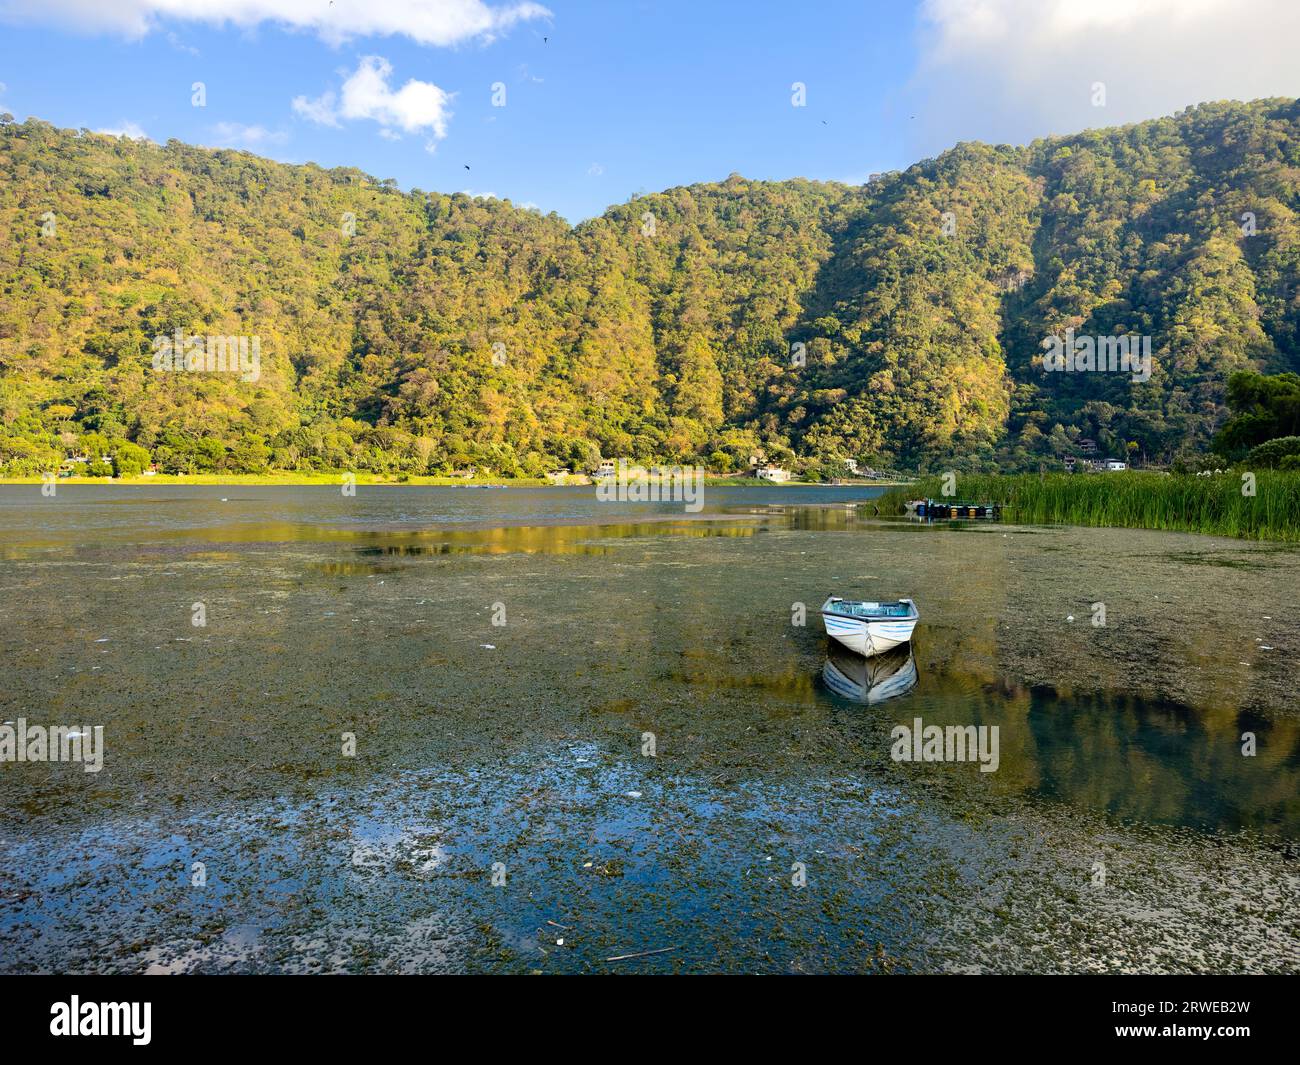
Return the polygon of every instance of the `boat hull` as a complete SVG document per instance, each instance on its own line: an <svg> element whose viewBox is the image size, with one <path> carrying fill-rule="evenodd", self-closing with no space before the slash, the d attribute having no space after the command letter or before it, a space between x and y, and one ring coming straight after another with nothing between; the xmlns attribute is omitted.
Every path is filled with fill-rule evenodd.
<svg viewBox="0 0 1300 1065"><path fill-rule="evenodd" d="M828 635L844 646L858 654L866 656L881 654L910 641L917 621L915 618L893 618L876 620L845 617L840 615L824 612L822 616L825 629Z"/></svg>

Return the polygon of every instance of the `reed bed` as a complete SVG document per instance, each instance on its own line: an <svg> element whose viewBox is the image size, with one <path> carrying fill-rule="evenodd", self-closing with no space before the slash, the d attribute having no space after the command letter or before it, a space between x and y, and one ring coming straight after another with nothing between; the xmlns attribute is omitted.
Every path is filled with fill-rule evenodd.
<svg viewBox="0 0 1300 1065"><path fill-rule="evenodd" d="M1300 473L1262 470L1255 472L1254 495L1244 494L1242 470L1204 476L1131 471L1090 474L957 475L955 500L1001 503L1009 509L1008 517L1014 521L1175 530L1259 540L1300 541ZM889 491L878 501L883 513L901 509L905 499L926 497L941 500L942 477L924 477L911 485Z"/></svg>

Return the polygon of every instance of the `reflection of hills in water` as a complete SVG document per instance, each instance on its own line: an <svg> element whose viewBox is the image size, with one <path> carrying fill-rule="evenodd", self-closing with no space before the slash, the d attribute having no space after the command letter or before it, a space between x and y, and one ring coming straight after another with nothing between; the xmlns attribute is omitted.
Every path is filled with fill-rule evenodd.
<svg viewBox="0 0 1300 1065"><path fill-rule="evenodd" d="M867 658L853 654L830 640L830 647L822 672L823 683L834 694L855 702L871 705L906 694L917 685L918 673L911 643L903 644L883 654Z"/></svg>
<svg viewBox="0 0 1300 1065"><path fill-rule="evenodd" d="M1269 719L1232 704L1195 707L1134 693L1022 684L1006 676L991 679L963 670L945 656L933 630L920 650L926 669L919 670L903 647L890 652L888 666L873 673L873 661L848 654L827 656L822 669L823 688L833 697L880 707L880 714L844 713L840 726L883 761L889 747L891 726L920 717L928 724L994 726L999 728L1000 763L998 770L977 779L962 767L909 765L901 771L926 787L943 779L950 787L976 789L985 796L1032 795L1102 812L1120 821L1188 826L1211 831L1253 830L1285 838L1300 838L1300 723L1285 719ZM1245 735L1254 736L1253 754L1243 753ZM908 692L907 701L887 701Z"/></svg>
<svg viewBox="0 0 1300 1065"><path fill-rule="evenodd" d="M888 749L890 726L920 715L927 723L999 727L1001 766L974 784L951 766L908 767L906 776L996 795L1033 795L1103 812L1117 820L1186 826L1211 831L1253 830L1285 838L1300 837L1300 721L1252 711L1247 692L1231 690L1237 655L1193 632L1187 638L1197 650L1192 659L1205 674L1200 683L1213 694L1194 703L1105 685L1093 677L1079 684L1069 666L1086 676L1085 657L1097 651L1082 637L1061 657L1068 663L1055 684L1024 680L1002 610L986 608L1003 596L997 580L1012 576L996 564L983 569L964 568L973 578L949 593L949 602L919 627L920 640L881 657L880 664L831 647L821 662L821 699L882 707L880 714L847 713L837 720L880 759ZM1243 751L1247 735L1254 737L1250 755Z"/></svg>

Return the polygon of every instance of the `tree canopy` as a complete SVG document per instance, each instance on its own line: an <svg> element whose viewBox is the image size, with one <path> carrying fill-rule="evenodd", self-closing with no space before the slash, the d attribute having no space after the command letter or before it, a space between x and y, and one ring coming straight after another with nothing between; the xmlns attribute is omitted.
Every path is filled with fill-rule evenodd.
<svg viewBox="0 0 1300 1065"><path fill-rule="evenodd" d="M1296 100L1206 104L1160 120L1009 147L969 143L863 186L807 181L757 182L739 176L638 197L578 226L499 200L398 188L352 169L278 164L246 153L61 130L38 120L0 122L0 412L0 468L10 473L42 473L73 453L112 460L123 471L150 460L169 472L353 469L387 473L440 473L472 465L506 476L590 463L601 456L745 468L751 455L794 456L812 469L838 469L846 459L913 468L1032 468L1089 438L1108 452L1155 462L1207 447L1233 408L1220 445L1242 453L1260 432L1296 433L1267 401L1233 393L1238 372L1283 374L1274 390L1300 370L1300 123ZM1151 337L1153 372L1144 383L1120 373L1043 373L1043 338L1071 329L1078 335ZM259 374L156 371L158 337L258 337Z"/></svg>

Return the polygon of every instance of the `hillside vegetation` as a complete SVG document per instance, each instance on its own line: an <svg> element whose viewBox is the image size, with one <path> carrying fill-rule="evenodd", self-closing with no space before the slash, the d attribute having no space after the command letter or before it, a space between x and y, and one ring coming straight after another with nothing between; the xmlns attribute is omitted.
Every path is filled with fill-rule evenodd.
<svg viewBox="0 0 1300 1065"><path fill-rule="evenodd" d="M1205 449L1225 418L1229 373L1300 371L1300 104L1272 100L1204 105L1164 119L1010 147L968 143L864 186L730 179L639 197L579 226L498 200L399 188L354 170L284 165L242 153L60 130L38 120L0 122L0 470L25 475L55 468L67 454L124 455L128 469L152 460L165 472L355 469L383 473L440 474L473 465L500 475L531 475L621 455L645 462L703 461L719 472L747 468L752 454L836 473L846 458L898 469L1038 468L1083 438L1138 465ZM1151 336L1154 372L1145 383L1121 373L1043 373L1041 341L1072 327L1077 334ZM156 371L154 338L177 333L259 338L259 374Z"/></svg>

